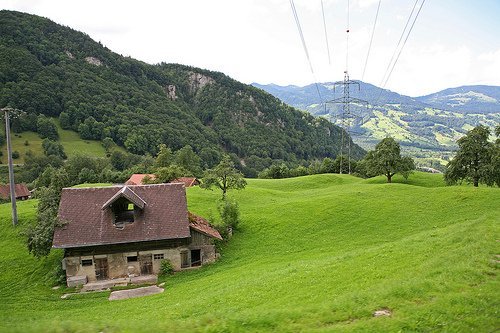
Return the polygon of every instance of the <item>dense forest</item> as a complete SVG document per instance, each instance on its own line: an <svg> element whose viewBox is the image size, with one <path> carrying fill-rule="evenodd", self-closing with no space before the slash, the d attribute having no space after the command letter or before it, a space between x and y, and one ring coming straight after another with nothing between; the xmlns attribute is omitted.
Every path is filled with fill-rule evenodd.
<svg viewBox="0 0 500 333"><path fill-rule="evenodd" d="M124 148L131 153L141 155L157 155L161 143L176 151L188 145L201 157L203 166L211 167L217 163L222 153L228 153L241 163L240 167L249 176L277 162L285 162L291 166L303 164L326 157L334 158L338 155L341 129L324 119L317 118L286 105L271 95L257 88L237 82L223 74L177 64L148 64L114 53L85 34L37 16L11 11L0 11L0 107L10 106L25 112L11 122L14 132L35 131L42 137L58 140L50 124L53 118L58 118L62 128L77 131L82 139L106 140ZM365 152L359 147L351 143L354 158L361 158Z"/></svg>

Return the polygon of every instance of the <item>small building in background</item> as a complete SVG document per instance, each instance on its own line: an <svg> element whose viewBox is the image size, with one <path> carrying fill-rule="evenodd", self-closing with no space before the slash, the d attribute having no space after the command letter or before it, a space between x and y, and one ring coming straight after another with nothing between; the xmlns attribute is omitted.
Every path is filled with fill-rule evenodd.
<svg viewBox="0 0 500 333"><path fill-rule="evenodd" d="M200 185L200 181L197 178L193 177L181 177L171 181L171 183L182 183L184 184L186 188L198 185Z"/></svg>
<svg viewBox="0 0 500 333"><path fill-rule="evenodd" d="M205 219L188 212L184 185L179 183L91 188L64 188L62 192L58 216L62 225L54 230L53 247L65 249L65 257L63 263L68 281L76 279L91 282L111 279L155 274L159 273L162 260L169 260L175 271L198 266L215 260L218 255L213 241L222 238L217 230L212 227Z"/></svg>
<svg viewBox="0 0 500 333"><path fill-rule="evenodd" d="M148 178L151 180L155 180L156 178L157 177L153 174L133 174L125 183L125 185L143 185L144 178Z"/></svg>
<svg viewBox="0 0 500 333"><path fill-rule="evenodd" d="M31 193L25 184L15 184L15 191L16 199L19 200L26 200L30 198L31 197ZM5 200L10 200L10 188L9 184L4 184L6 185L0 185L0 199Z"/></svg>

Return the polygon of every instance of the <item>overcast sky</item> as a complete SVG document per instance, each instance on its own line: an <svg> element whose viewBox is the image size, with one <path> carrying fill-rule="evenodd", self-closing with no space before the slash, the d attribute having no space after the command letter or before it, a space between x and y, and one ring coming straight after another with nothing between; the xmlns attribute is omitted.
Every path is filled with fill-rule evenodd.
<svg viewBox="0 0 500 333"><path fill-rule="evenodd" d="M348 2L350 22L348 70L352 79L361 79L377 7L379 0L323 0L325 19L331 56L329 65L320 0L295 0L295 4L316 76L311 73L293 16L289 0L164 0L160 1L46 0L1 0L0 8L22 11L43 16L86 33L115 52L153 64L160 62L184 64L222 72L244 83L266 83L305 85L315 81L324 82L342 80L346 64L346 31ZM426 0L409 38L386 88L406 95L418 96L455 86L477 84L500 85L500 0ZM380 86L386 69L414 4L414 0L382 0L370 56L363 81Z"/></svg>

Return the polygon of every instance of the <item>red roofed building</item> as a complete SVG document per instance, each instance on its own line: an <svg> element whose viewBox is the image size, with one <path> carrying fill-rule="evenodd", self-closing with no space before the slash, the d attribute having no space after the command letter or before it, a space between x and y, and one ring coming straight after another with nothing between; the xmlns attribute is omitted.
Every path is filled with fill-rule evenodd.
<svg viewBox="0 0 500 333"><path fill-rule="evenodd" d="M173 183L183 183L187 189L187 187L195 186L200 184L200 182L197 178L193 177L180 177L170 182Z"/></svg>
<svg viewBox="0 0 500 333"><path fill-rule="evenodd" d="M15 184L15 191L16 199L19 200L26 200L30 198L31 194L26 185L24 184ZM0 199L9 200L10 200L10 188L9 184L5 184L7 185L0 185Z"/></svg>
<svg viewBox="0 0 500 333"><path fill-rule="evenodd" d="M125 183L125 185L143 185L143 181L145 177L149 177L152 181L153 180L157 177L153 174L133 174Z"/></svg>
<svg viewBox="0 0 500 333"><path fill-rule="evenodd" d="M182 184L153 184L155 185L121 186L94 188L65 188L62 192L58 216L63 225L55 229L52 247L65 249L64 265L68 279L85 277L85 281L92 281L159 273L162 259L168 259L175 270L201 265L216 259L217 254L212 240L222 239L219 233L205 220L187 211L185 188Z"/></svg>

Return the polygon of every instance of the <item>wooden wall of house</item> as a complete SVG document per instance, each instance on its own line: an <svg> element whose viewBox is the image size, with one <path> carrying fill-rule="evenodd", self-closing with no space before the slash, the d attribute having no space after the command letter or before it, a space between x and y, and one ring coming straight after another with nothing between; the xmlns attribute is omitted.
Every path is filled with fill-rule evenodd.
<svg viewBox="0 0 500 333"><path fill-rule="evenodd" d="M169 249L181 246L186 246L190 244L190 238L185 238L183 239L141 242L138 242L119 244L101 245L89 247L71 248L65 249L65 256L68 257L75 256L96 255L103 254L122 253L132 251L149 251L159 249Z"/></svg>
<svg viewBox="0 0 500 333"><path fill-rule="evenodd" d="M191 241L190 246L196 246L201 245L199 246L205 245L209 245L213 244L213 242L212 238L192 229L191 232Z"/></svg>

